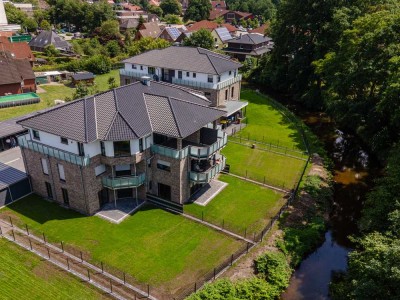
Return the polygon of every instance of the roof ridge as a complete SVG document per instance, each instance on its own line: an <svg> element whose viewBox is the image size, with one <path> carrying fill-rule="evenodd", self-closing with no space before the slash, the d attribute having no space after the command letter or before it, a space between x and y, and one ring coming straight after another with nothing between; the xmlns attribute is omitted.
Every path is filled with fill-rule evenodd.
<svg viewBox="0 0 400 300"><path fill-rule="evenodd" d="M113 124L114 124L116 118L119 112L116 109L115 115L114 113L113 119L110 123L110 124L106 132L103 137L100 138L103 139L107 136L108 136Z"/></svg>
<svg viewBox="0 0 400 300"><path fill-rule="evenodd" d="M168 103L170 107L172 113L176 126L176 127L178 131L179 136L183 137L182 136L182 135L177 119L173 106L171 102L171 97L167 97Z"/></svg>
<svg viewBox="0 0 400 300"><path fill-rule="evenodd" d="M95 114L94 119L95 124L96 136L97 140L99 138L98 131L97 115L97 108L96 101L97 103L96 98L96 96L93 96L94 113Z"/></svg>
<svg viewBox="0 0 400 300"><path fill-rule="evenodd" d="M208 54L204 53L200 53L200 51L199 54L203 54L206 55L207 58L210 62L215 71L219 76L220 74L217 70L214 64L210 58ZM202 48L200 47L197 47L198 52L199 50L199 48Z"/></svg>
<svg viewBox="0 0 400 300"><path fill-rule="evenodd" d="M150 125L152 132L154 132L153 126L149 112L146 99L145 95L147 94L143 93L142 92L142 96L144 100L144 105L145 103L146 110Z"/></svg>
<svg viewBox="0 0 400 300"><path fill-rule="evenodd" d="M122 112L117 111L118 114L126 124L132 131L135 135L135 136L139 137L139 136L129 123L121 113Z"/></svg>
<svg viewBox="0 0 400 300"><path fill-rule="evenodd" d="M205 108L206 108L219 111L224 111L224 110L214 107L204 105L197 103L196 103L189 101L173 97L167 97L181 102L182 102L198 106Z"/></svg>

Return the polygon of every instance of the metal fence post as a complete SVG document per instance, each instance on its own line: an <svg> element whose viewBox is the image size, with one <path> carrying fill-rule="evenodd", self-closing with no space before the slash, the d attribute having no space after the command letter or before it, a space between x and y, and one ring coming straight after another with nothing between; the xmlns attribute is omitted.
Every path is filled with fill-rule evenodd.
<svg viewBox="0 0 400 300"><path fill-rule="evenodd" d="M14 230L12 230L13 241L15 241L15 237Z"/></svg>
<svg viewBox="0 0 400 300"><path fill-rule="evenodd" d="M12 228L13 226L13 224L11 216L9 216L10 224Z"/></svg>
<svg viewBox="0 0 400 300"><path fill-rule="evenodd" d="M233 263L233 253L231 256L231 264L230 264L232 267Z"/></svg>
<svg viewBox="0 0 400 300"><path fill-rule="evenodd" d="M110 277L110 292L113 293L113 289L112 280Z"/></svg>
<svg viewBox="0 0 400 300"><path fill-rule="evenodd" d="M83 258L82 251L80 251L80 254L81 262L83 262Z"/></svg>
<svg viewBox="0 0 400 300"><path fill-rule="evenodd" d="M103 274L104 272L104 266L102 261L101 263L101 270Z"/></svg>
<svg viewBox="0 0 400 300"><path fill-rule="evenodd" d="M50 259L50 252L49 248L46 248L48 253L48 259Z"/></svg>
<svg viewBox="0 0 400 300"><path fill-rule="evenodd" d="M31 252L33 250L32 245L31 239L29 237L28 239L30 247Z"/></svg>
<svg viewBox="0 0 400 300"><path fill-rule="evenodd" d="M197 292L197 283L195 281L194 288L194 292Z"/></svg>
<svg viewBox="0 0 400 300"><path fill-rule="evenodd" d="M150 295L150 293L149 290L150 292L150 287L148 283L147 288L147 297L151 296Z"/></svg>
<svg viewBox="0 0 400 300"><path fill-rule="evenodd" d="M214 267L214 273L213 280L215 280L216 274L216 269Z"/></svg>
<svg viewBox="0 0 400 300"><path fill-rule="evenodd" d="M1 225L0 227L0 235L3 235Z"/></svg>
<svg viewBox="0 0 400 300"><path fill-rule="evenodd" d="M64 245L62 240L61 243L62 253L64 253Z"/></svg>
<svg viewBox="0 0 400 300"><path fill-rule="evenodd" d="M88 269L87 268L88 281L91 281L90 274L90 270Z"/></svg>
<svg viewBox="0 0 400 300"><path fill-rule="evenodd" d="M66 258L67 262L67 269L70 270L69 262L69 258L68 257Z"/></svg>
<svg viewBox="0 0 400 300"><path fill-rule="evenodd" d="M29 231L28 226L29 225L25 224L26 232L29 237Z"/></svg>
<svg viewBox="0 0 400 300"><path fill-rule="evenodd" d="M126 283L126 275L124 271L123 276L123 280L125 286Z"/></svg>
<svg viewBox="0 0 400 300"><path fill-rule="evenodd" d="M45 245L46 244L46 240L45 235L46 234L42 233L43 237L43 241Z"/></svg>

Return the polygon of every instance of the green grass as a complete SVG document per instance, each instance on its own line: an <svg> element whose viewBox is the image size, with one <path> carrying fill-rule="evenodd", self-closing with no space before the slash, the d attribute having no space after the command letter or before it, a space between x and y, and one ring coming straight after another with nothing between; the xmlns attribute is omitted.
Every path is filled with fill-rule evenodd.
<svg viewBox="0 0 400 300"><path fill-rule="evenodd" d="M218 179L229 184L229 185L205 206L201 206L197 204L189 204L184 207L185 212L202 219L202 214L205 221L221 226L223 221L225 227L243 236L245 228L247 234L259 233L276 213L279 211L284 201L282 194L252 183L247 182L231 176L225 175L221 175Z"/></svg>
<svg viewBox="0 0 400 300"><path fill-rule="evenodd" d="M37 256L5 240L0 238L1 259L0 260L0 298L3 299L61 299L106 299L101 292L97 290L93 287L82 282L78 279L67 273L58 269L47 262L42 260Z"/></svg>
<svg viewBox="0 0 400 300"><path fill-rule="evenodd" d="M45 201L36 196L29 196L3 209L3 212L10 213L35 230L45 233L49 240L62 241L90 254L94 262L102 262L129 274L142 283L147 283L154 287L173 290L188 284L192 284L207 272L211 270L239 248L242 243L202 225L191 221L181 216L172 214L150 206L143 208L119 224L112 224L95 216L87 217L75 212L62 208L56 204Z"/></svg>
<svg viewBox="0 0 400 300"><path fill-rule="evenodd" d="M72 97L74 92L75 88L60 84L61 85L39 85L47 92L43 93L37 93L41 99L39 103L28 105L13 107L6 108L0 109L0 121L20 116L39 110L49 107L54 105L54 100L58 99L63 100L67 97ZM95 79L95 89L100 92L103 91L108 90L108 78L113 76L116 80L117 84L119 84L119 70L113 70L109 73L101 75L97 75Z"/></svg>
<svg viewBox="0 0 400 300"><path fill-rule="evenodd" d="M247 114L246 114L248 126L236 134L245 138L251 137L249 139L275 144L292 149L292 148L304 150L304 146L300 135L294 124L285 117L276 109L270 104L269 99L265 96L248 89L243 89L241 93L241 100L250 102L247 108Z"/></svg>
<svg viewBox="0 0 400 300"><path fill-rule="evenodd" d="M227 162L230 166L230 172L241 176L246 177L246 170L247 172L247 177L253 180L263 183L265 178L265 182L278 187L292 188L297 181L305 164L305 160L302 160L257 149L252 149L247 146L230 142L221 152L227 157Z"/></svg>

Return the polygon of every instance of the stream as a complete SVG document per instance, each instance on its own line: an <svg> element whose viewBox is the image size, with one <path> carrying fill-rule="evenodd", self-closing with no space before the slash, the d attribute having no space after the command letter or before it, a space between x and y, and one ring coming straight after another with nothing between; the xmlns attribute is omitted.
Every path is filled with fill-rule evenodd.
<svg viewBox="0 0 400 300"><path fill-rule="evenodd" d="M366 151L361 141L355 136L338 129L330 118L321 113L308 113L296 112L320 139L324 144L329 156L334 164L334 191L329 230L325 234L325 240L322 245L307 257L293 274L288 288L282 296L282 300L317 299L329 299L329 285L333 272L347 270L347 255L351 251L352 245L347 236L357 233L357 221L360 217L362 205L366 194L371 187L373 178L377 176L379 171L378 164Z"/></svg>

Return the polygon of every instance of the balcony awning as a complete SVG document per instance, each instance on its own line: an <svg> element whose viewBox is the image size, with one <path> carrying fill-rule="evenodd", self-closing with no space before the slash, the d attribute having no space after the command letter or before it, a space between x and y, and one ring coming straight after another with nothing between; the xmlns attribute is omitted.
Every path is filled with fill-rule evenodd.
<svg viewBox="0 0 400 300"><path fill-rule="evenodd" d="M217 108L224 110L225 111L226 111L225 117L227 117L235 113L248 105L248 102L240 101L226 101L224 107L221 106Z"/></svg>

